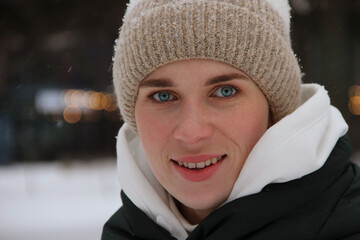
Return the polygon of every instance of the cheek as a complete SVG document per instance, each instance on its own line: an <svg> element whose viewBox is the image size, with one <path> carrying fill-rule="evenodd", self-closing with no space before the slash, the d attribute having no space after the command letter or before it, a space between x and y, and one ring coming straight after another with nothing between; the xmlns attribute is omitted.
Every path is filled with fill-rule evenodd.
<svg viewBox="0 0 360 240"><path fill-rule="evenodd" d="M269 112L267 104L264 105L250 104L246 106L240 107L227 116L221 119L219 117L219 122L221 122L222 128L226 135L231 136L231 139L239 146L241 146L242 150L247 152L251 151L253 147L267 130L269 123Z"/></svg>
<svg viewBox="0 0 360 240"><path fill-rule="evenodd" d="M161 156L164 149L168 140L170 133L170 126L164 123L163 119L158 115L149 112L140 108L135 110L136 118L136 122L139 134L146 153L149 159L153 159L153 158Z"/></svg>
<svg viewBox="0 0 360 240"><path fill-rule="evenodd" d="M244 123L244 127L246 131L246 135L248 136L248 143L251 150L254 146L267 130L269 125L269 111L267 105L266 106L262 106L258 107L254 106L253 111L248 115L249 119Z"/></svg>
<svg viewBox="0 0 360 240"><path fill-rule="evenodd" d="M148 162L153 173L160 183L164 186L167 182L168 165L169 161L167 161L169 145L170 130L170 126L164 123L161 119L159 115L151 114L145 111L141 110L136 113L136 120L138 131Z"/></svg>
<svg viewBox="0 0 360 240"><path fill-rule="evenodd" d="M167 130L170 126L167 124L165 119L159 115L151 112L143 111L138 110L136 116L136 122L139 133L142 137L143 136L147 138L162 139L166 134L167 136Z"/></svg>

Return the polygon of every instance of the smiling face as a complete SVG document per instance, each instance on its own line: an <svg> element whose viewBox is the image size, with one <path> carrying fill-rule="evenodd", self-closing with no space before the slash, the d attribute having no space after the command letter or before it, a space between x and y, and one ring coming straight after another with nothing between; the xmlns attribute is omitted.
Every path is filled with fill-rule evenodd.
<svg viewBox="0 0 360 240"><path fill-rule="evenodd" d="M140 85L135 110L137 128L150 166L155 176L162 185L180 204L180 210L190 223L197 223L219 206L227 199L251 150L267 129L269 125L269 107L265 96L255 83L243 72L227 64L210 60L191 59L174 62L160 67L144 79Z"/></svg>

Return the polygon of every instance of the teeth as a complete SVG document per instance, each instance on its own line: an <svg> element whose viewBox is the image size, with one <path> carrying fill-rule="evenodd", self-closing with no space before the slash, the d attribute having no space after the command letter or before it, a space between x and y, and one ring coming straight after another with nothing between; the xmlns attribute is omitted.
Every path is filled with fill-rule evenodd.
<svg viewBox="0 0 360 240"><path fill-rule="evenodd" d="M196 163L188 163L188 168L191 169L196 168Z"/></svg>
<svg viewBox="0 0 360 240"><path fill-rule="evenodd" d="M177 161L177 162L179 166L183 166L190 169L196 169L194 168L201 169L202 169L211 165L212 164L216 164L220 159L221 161L222 157L221 155L220 157L209 159L203 162L193 163Z"/></svg>
<svg viewBox="0 0 360 240"><path fill-rule="evenodd" d="M204 168L205 167L205 163L204 162L200 162L196 164L196 167L199 168Z"/></svg>
<svg viewBox="0 0 360 240"><path fill-rule="evenodd" d="M217 158L212 158L211 161L212 164L216 164L218 160Z"/></svg>

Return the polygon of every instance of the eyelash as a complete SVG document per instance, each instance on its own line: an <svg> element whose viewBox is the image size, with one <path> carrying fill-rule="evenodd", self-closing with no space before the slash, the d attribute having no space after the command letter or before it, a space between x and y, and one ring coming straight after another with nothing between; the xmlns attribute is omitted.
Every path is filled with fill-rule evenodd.
<svg viewBox="0 0 360 240"><path fill-rule="evenodd" d="M225 85L221 86L217 86L212 92L210 96L218 98L228 99L232 97L233 97L239 93L239 89L233 86L229 85ZM170 102L175 101L178 99L171 91L167 90L162 90L150 94L148 97L154 102L160 104L162 104ZM217 96L214 95L215 92L220 90L223 88L227 88L225 87L230 88L235 92L233 92L230 97L229 95L228 97L224 96L223 97ZM161 101L155 98L156 95L162 93L166 93L170 94L170 98L173 98L166 101Z"/></svg>
<svg viewBox="0 0 360 240"><path fill-rule="evenodd" d="M164 90L160 90L162 91L158 91L150 94L149 97L150 99L156 103L160 103L161 104L177 100L177 97L172 93L170 92L172 91ZM156 94L160 94L161 93L167 93L171 95L170 98L174 98L166 101L161 101L157 99L154 97Z"/></svg>
<svg viewBox="0 0 360 240"><path fill-rule="evenodd" d="M221 98L228 99L238 94L239 92L238 88L235 87L230 85L224 85L222 86L217 86L211 95L215 97ZM217 96L214 96L215 92L219 91L220 90L224 88L231 88L233 91L231 95L227 97L225 96L221 97Z"/></svg>

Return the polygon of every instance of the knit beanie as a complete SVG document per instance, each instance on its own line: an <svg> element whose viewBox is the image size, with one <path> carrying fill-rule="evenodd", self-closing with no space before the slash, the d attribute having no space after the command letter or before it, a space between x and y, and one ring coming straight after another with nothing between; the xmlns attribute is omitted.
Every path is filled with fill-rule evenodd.
<svg viewBox="0 0 360 240"><path fill-rule="evenodd" d="M118 103L123 120L129 124L133 131L137 132L135 117L135 106L140 82L148 75L159 67L171 62L187 59L208 59L226 63L246 73L261 89L268 100L273 124L277 122L295 110L299 104L300 98L301 70L291 47L290 34L290 8L287 0L131 0L126 11L120 33L115 45L115 53L113 61L113 80Z"/></svg>

